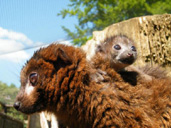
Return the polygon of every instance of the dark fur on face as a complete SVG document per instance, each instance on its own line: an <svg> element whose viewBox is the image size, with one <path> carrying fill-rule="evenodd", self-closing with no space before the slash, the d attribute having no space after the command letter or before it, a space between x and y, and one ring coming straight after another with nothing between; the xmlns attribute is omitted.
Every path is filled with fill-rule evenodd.
<svg viewBox="0 0 171 128"><path fill-rule="evenodd" d="M123 81L119 74L108 65L109 64L99 57L93 60L96 65L100 64L101 69L107 72L104 82L97 83L89 77L100 67L91 65L87 62L85 54L81 49L68 46L52 44L46 48L41 49L37 51L24 67L21 72L21 88L16 100L14 107L18 110L24 113L29 114L42 111L46 111L54 113L59 121L66 126L77 128L100 128L117 127L126 128L124 127L141 128L145 127L147 128L167 126L170 127L171 107L170 103L171 97L170 98L171 90L171 82L167 79L158 81L158 79L148 84L140 85L133 87ZM164 116L167 115L167 120Z"/></svg>

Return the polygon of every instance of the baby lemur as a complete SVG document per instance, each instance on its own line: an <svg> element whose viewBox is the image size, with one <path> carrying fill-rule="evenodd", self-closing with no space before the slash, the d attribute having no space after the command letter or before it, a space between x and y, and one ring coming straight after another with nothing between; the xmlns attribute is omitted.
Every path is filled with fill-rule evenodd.
<svg viewBox="0 0 171 128"><path fill-rule="evenodd" d="M115 71L119 72L125 81L130 82L130 80L132 85L136 84L137 79L149 81L151 81L153 77L143 72L144 71L137 68L130 64L133 64L137 58L137 51L135 46L134 41L123 35L118 35L116 36L109 38L107 38L104 42L97 46L96 53L96 54L100 54L100 55L102 58L110 60L110 65ZM95 81L99 81L104 80L100 77L94 77L95 79ZM105 74L100 70L99 68L99 73L101 74ZM99 74L98 76L100 76ZM131 74L131 78L130 76Z"/></svg>
<svg viewBox="0 0 171 128"><path fill-rule="evenodd" d="M134 45L134 42L125 36L123 35L120 35L116 36L109 38L105 40L105 43L101 43L101 44L97 46L96 53L100 53L103 57L111 60L111 67L112 67L117 71L119 71L132 64L137 58L137 53L136 49Z"/></svg>

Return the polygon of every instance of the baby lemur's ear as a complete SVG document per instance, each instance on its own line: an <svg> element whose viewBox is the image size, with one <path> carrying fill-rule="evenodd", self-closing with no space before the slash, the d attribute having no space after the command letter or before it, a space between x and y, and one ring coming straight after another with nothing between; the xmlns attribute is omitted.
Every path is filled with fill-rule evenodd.
<svg viewBox="0 0 171 128"><path fill-rule="evenodd" d="M105 51L105 50L102 45L101 43L101 45L97 45L97 47L95 51L96 53L100 52L98 53L104 53Z"/></svg>
<svg viewBox="0 0 171 128"><path fill-rule="evenodd" d="M67 54L62 48L58 48L57 50L57 54L59 58L63 61L65 62L63 63L71 63L72 62L70 58Z"/></svg>

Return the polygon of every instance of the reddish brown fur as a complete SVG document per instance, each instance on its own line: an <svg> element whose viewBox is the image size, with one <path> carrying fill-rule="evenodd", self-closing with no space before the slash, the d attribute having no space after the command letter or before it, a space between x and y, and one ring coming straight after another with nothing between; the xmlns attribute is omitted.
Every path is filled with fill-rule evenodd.
<svg viewBox="0 0 171 128"><path fill-rule="evenodd" d="M130 83L133 89L135 91L128 90L129 95L130 93L134 95L134 99L132 96L132 101L140 107L142 107L146 112L146 114L153 115L154 120L159 120L152 125L152 127L171 127L171 105L170 98L171 90L170 92L171 86L171 78L167 76L167 74L165 70L160 68L161 69L154 70L157 68L146 66L140 69L149 75L153 76L154 78L152 81L148 82L145 80L139 79L139 74L134 71L133 72L125 71L125 74L120 75L123 79L124 82L125 80ZM110 60L100 57L100 55L96 55L92 60L95 67L107 72L108 73L104 76L113 74L112 73L110 68ZM118 74L116 78L116 75L110 78L114 78L113 82L119 81L115 79L117 78L119 74ZM161 77L160 74L155 74L157 73L161 73ZM149 105L150 108L146 107ZM136 83L134 84L133 83L136 81ZM136 86L132 86L133 85L135 85Z"/></svg>
<svg viewBox="0 0 171 128"><path fill-rule="evenodd" d="M22 85L21 90L17 97L17 100L22 102L22 106L18 109L25 113L29 114L46 110L55 114L60 122L72 128L87 128L91 127L94 128L108 127L115 128L121 127L123 128L127 127L138 128L146 127L150 128L165 127L171 127L170 97L171 89L171 83L169 79L161 80L155 80L149 83L141 84L134 87L123 81L119 74L109 67L108 62L97 56L93 59L94 63L94 66L90 65L86 60L85 54L80 49L69 46L59 45L52 44L48 47L36 52L23 69L21 73L21 83ZM28 75L32 72L38 72L39 78L33 94L35 95L27 96L23 95L26 81L28 81ZM107 72L104 82L98 83L90 79L91 75L99 68Z"/></svg>

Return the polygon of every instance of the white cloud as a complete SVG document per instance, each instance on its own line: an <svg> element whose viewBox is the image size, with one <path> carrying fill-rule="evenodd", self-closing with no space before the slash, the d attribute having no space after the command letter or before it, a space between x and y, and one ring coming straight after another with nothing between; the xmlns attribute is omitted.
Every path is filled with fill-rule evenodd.
<svg viewBox="0 0 171 128"><path fill-rule="evenodd" d="M7 60L17 63L22 63L20 62L25 61L29 59L30 57L30 55L24 51L20 51L16 52L3 55L0 55L0 60Z"/></svg>
<svg viewBox="0 0 171 128"><path fill-rule="evenodd" d="M71 46L75 46L71 43L71 40L60 40L53 43L59 44L62 44Z"/></svg>
<svg viewBox="0 0 171 128"><path fill-rule="evenodd" d="M10 52L20 50L24 48L24 45L22 43L15 41L17 40L7 39L0 39L0 54L7 53L5 52Z"/></svg>
<svg viewBox="0 0 171 128"><path fill-rule="evenodd" d="M27 44L27 45L31 45L34 43L29 39L28 38L28 37L22 33L12 31L5 29L4 29L0 27L0 38L5 38L18 41L21 41Z"/></svg>
<svg viewBox="0 0 171 128"><path fill-rule="evenodd" d="M11 61L16 63L28 60L33 52L33 51L32 50L40 49L37 46L40 46L44 44L41 42L34 42L27 37L27 36L22 33L16 32L2 28L1 26L0 28L0 61L2 60L6 60ZM74 45L70 42L72 41L62 40L61 40L52 43L57 43L68 45ZM37 47L34 49L31 50L32 52L28 52L30 51L28 49L27 52L22 49L26 48L33 47L35 46ZM45 45L41 47L45 47L49 45Z"/></svg>
<svg viewBox="0 0 171 128"><path fill-rule="evenodd" d="M16 32L2 28L1 26L0 28L0 59L7 60L15 62L20 62L20 61L28 59L30 55L25 51L20 51L25 48L32 47L44 44L41 42L34 42L27 37L27 36L22 33ZM18 51L20 52L17 52Z"/></svg>

